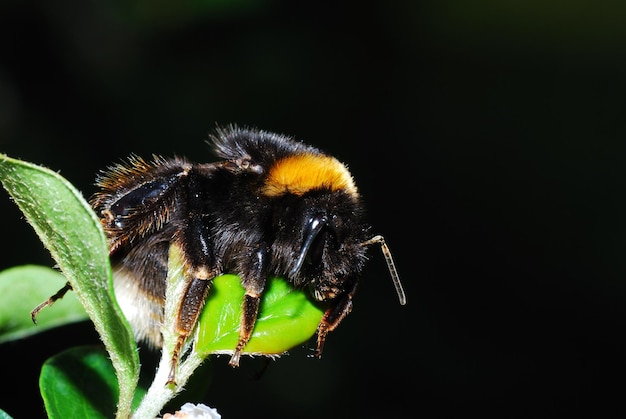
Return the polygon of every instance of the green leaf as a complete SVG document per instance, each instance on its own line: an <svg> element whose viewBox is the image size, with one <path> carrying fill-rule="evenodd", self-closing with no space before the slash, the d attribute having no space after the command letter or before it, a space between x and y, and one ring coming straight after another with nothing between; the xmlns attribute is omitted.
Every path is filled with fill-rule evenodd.
<svg viewBox="0 0 626 419"><path fill-rule="evenodd" d="M42 397L49 418L99 418L108 419L114 417L119 393L115 371L107 354L101 347L85 346L67 350L47 360L42 367L39 382ZM142 397L143 393L137 392L136 397Z"/></svg>
<svg viewBox="0 0 626 419"><path fill-rule="evenodd" d="M67 293L62 303L56 304L41 312L37 319L37 325L33 324L30 313L32 309L58 291L67 281L61 273L49 267L32 265L14 267L0 272L0 343L26 337L56 327L75 322L87 320L88 316L74 293Z"/></svg>
<svg viewBox="0 0 626 419"><path fill-rule="evenodd" d="M315 333L323 314L322 308L312 302L303 290L294 290L286 280L271 277L263 295L258 317L253 334L243 353L258 355L270 355L281 354L310 339ZM223 275L214 279L212 290L200 319L198 338L194 349L202 355L217 353L232 353L238 342L242 311L241 309L244 293L239 277L232 275Z"/></svg>
<svg viewBox="0 0 626 419"><path fill-rule="evenodd" d="M3 410L1 408L0 411L0 419L13 419L12 416L11 416Z"/></svg>
<svg viewBox="0 0 626 419"><path fill-rule="evenodd" d="M287 281L274 277L269 279L261 299L258 315L252 337L244 349L243 354L266 355L281 354L311 338L315 333L325 310L319 303L314 303L303 290L294 289ZM198 322L198 331L193 353L202 357L218 353L232 353L238 343L242 312L242 305L245 291L238 276L228 274L213 278L210 292ZM180 308L179 303L184 295L186 280L184 276L184 266L180 249L173 244L170 248L168 267L168 290L166 296L166 321L163 330L165 352L169 351L170 342L175 342L177 326L174 321Z"/></svg>
<svg viewBox="0 0 626 419"><path fill-rule="evenodd" d="M66 277L95 326L110 356L120 383L119 417L129 417L131 401L139 377L139 361L133 336L129 326L115 301L112 285L112 277L106 240L98 219L92 209L79 192L65 179L51 170L0 154L0 179L4 187L24 214Z"/></svg>
<svg viewBox="0 0 626 419"><path fill-rule="evenodd" d="M212 288L197 325L198 331L192 350L178 365L176 376L176 385L168 385L168 381L173 350L177 339L177 316L186 287L186 280L184 276L184 265L181 252L177 245L170 245L168 265L168 280L165 309L165 320L162 330L164 342L160 363L153 382L135 413L136 418L154 417L166 403L175 397L183 388L193 373L209 355L219 353L231 353L237 345L244 292L239 277L232 275L225 275L215 278L212 283ZM267 285L267 289L262 298L259 315L255 327L252 338L243 352L247 354L264 355L270 356L281 354L311 338L315 333L323 314L323 308L313 303L303 291L295 290L283 279L271 278Z"/></svg>

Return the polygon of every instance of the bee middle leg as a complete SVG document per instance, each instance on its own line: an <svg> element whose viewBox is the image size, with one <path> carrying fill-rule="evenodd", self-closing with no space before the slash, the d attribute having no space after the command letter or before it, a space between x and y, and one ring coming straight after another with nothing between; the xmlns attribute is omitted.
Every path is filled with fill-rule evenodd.
<svg viewBox="0 0 626 419"><path fill-rule="evenodd" d="M266 271L268 255L266 246L262 245L250 255L240 272L245 272L241 276L242 284L245 290L245 293L242 305L242 314L240 326L239 340L229 362L230 367L238 367L242 352L249 341L252 335L257 318L261 298L265 285L267 276Z"/></svg>

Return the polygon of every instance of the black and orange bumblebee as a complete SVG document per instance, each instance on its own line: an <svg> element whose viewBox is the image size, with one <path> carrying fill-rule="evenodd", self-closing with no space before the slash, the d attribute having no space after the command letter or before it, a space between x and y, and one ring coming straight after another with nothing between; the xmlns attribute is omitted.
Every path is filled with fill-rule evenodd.
<svg viewBox="0 0 626 419"><path fill-rule="evenodd" d="M365 220L363 204L351 174L343 163L318 149L283 135L233 125L217 129L209 140L219 161L199 164L177 157L169 159L155 156L150 162L134 156L101 172L96 182L99 189L90 202L100 218L109 244L116 296L135 333L137 340L156 348L163 344L160 327L163 321L169 246L174 243L182 250L186 285L177 320L178 339L172 363L174 368L184 344L194 329L214 278L224 272L238 275L245 290L238 343L233 349L229 364L237 367L242 352L251 337L268 276L283 277L295 288L308 287L313 299L329 303L317 330L317 346L314 355L320 356L328 333L334 330L350 312L360 276L367 259L367 248L373 244L381 245L402 305L406 300L390 252L382 236L372 234Z"/></svg>

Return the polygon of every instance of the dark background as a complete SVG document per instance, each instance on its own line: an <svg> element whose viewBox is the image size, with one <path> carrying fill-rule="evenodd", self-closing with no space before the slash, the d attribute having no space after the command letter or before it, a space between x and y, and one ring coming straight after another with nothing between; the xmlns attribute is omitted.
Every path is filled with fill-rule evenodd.
<svg viewBox="0 0 626 419"><path fill-rule="evenodd" d="M96 171L131 154L180 154L199 162L211 160L205 141L216 123L237 123L288 134L326 150L348 164L366 201L372 226L390 243L407 293L408 306L399 306L382 257L374 249L351 314L329 339L322 360L308 359L308 349L300 348L270 365L259 380L251 379L262 364L245 358L238 370L229 369L226 357L214 359L207 396L202 401L217 408L225 418L254 417L294 418L395 417L451 418L475 414L483 417L540 418L624 414L626 266L626 140L626 3L618 1L467 1L459 0L340 2L250 1L117 1L77 0L50 2L6 0L0 6L0 152L55 169L90 197ZM89 327L77 325L0 347L4 375L0 405L16 418L43 414L36 382L41 362L69 346L99 341ZM0 230L4 236L0 269L26 263L54 264L7 194L0 201Z"/></svg>

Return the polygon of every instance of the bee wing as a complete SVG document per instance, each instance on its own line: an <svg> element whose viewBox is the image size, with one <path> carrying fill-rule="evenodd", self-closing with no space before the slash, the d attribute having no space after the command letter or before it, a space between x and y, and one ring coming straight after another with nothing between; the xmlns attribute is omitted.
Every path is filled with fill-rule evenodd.
<svg viewBox="0 0 626 419"><path fill-rule="evenodd" d="M161 230L171 217L171 211L175 208L172 204L185 189L179 187L184 181L192 167L190 163L178 158L168 160L156 157L151 162L147 162L140 158L133 156L127 162L110 167L99 175L96 183L100 190L96 193L91 201L92 206L100 218L106 234L109 239L111 254L120 246L149 235Z"/></svg>

